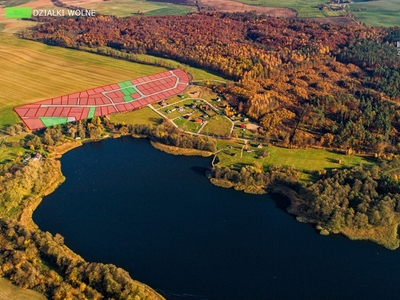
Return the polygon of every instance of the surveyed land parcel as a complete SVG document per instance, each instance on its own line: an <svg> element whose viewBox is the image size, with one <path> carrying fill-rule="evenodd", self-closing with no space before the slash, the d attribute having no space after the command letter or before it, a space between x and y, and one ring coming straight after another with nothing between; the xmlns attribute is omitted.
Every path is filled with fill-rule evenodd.
<svg viewBox="0 0 400 300"><path fill-rule="evenodd" d="M184 91L189 84L189 76L183 71L179 69L172 70L121 82L75 93L48 99L38 102L13 108L30 130L34 130L46 127L92 118L96 116L110 115L110 114L138 109L149 104L174 96Z"/></svg>

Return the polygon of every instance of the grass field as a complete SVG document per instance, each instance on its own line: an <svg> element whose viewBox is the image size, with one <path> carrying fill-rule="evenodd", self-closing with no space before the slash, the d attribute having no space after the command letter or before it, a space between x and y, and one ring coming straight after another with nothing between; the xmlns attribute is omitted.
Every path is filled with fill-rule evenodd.
<svg viewBox="0 0 400 300"><path fill-rule="evenodd" d="M27 290L13 285L9 280L2 278L0 278L0 299L9 300L15 299L22 300L46 300L46 297L38 293L31 290Z"/></svg>
<svg viewBox="0 0 400 300"><path fill-rule="evenodd" d="M217 115L209 120L208 122L202 130L201 133L205 134L218 136L227 137L229 136L231 130L232 124L225 116Z"/></svg>
<svg viewBox="0 0 400 300"><path fill-rule="evenodd" d="M335 11L324 10L322 11L315 7L319 4L324 4L328 1L312 0L306 0L302 1L294 0L287 0L283 1L275 0L236 0L239 2L245 3L251 5L259 5L266 6L281 7L290 8L296 10L299 18L316 17L327 17L344 16L343 12L339 11L335 12Z"/></svg>
<svg viewBox="0 0 400 300"><path fill-rule="evenodd" d="M351 10L355 17L362 22L372 26L400 26L400 0L379 0L377 1L355 2L350 5Z"/></svg>
<svg viewBox="0 0 400 300"><path fill-rule="evenodd" d="M367 157L352 155L350 156L335 152L318 149L290 149L271 146L268 147L264 146L263 149L258 149L254 143L250 148L254 152L248 153L247 151L243 151L243 158L240 154L243 144L244 143L234 143L220 142L218 148L223 150L227 146L233 147L228 150L232 153L237 153L237 156L229 155L221 152L217 155L220 159L219 165L228 167L232 166L238 169L244 164L250 164L255 160L260 161L266 166L272 165L291 166L295 166L296 169L302 172L300 180L307 181L315 178L316 172L320 170L339 169L344 167L357 166L361 164L368 166L372 166L375 162ZM257 159L257 151L266 149L269 153L268 157L261 159ZM339 164L339 159L342 162Z"/></svg>
<svg viewBox="0 0 400 300"><path fill-rule="evenodd" d="M157 125L161 123L163 119L162 118L162 117L148 107L144 107L144 108L130 112L123 113L112 115L110 118L111 122L121 124L133 124L131 125L140 124Z"/></svg>
<svg viewBox="0 0 400 300"><path fill-rule="evenodd" d="M141 16L170 15L182 15L187 14L194 11L195 8L191 6L175 5L170 3L160 2L154 2L143 0L113 0L109 1L100 1L93 3L89 3L82 5L84 8L93 9L102 14L106 14L118 16L122 17L127 16L134 16L134 13L139 11L145 13Z"/></svg>

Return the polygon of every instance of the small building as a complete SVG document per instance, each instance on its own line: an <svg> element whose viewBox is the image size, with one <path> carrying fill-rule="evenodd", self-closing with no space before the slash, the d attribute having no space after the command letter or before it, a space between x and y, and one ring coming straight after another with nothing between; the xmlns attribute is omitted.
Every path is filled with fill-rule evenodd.
<svg viewBox="0 0 400 300"><path fill-rule="evenodd" d="M240 128L244 129L245 128L245 124L241 123L243 124L240 124Z"/></svg>
<svg viewBox="0 0 400 300"><path fill-rule="evenodd" d="M197 123L201 123L204 121L200 118L196 118L195 121Z"/></svg>
<svg viewBox="0 0 400 300"><path fill-rule="evenodd" d="M182 99L183 97L184 99L184 95L183 94L179 94L178 97Z"/></svg>
<svg viewBox="0 0 400 300"><path fill-rule="evenodd" d="M203 118L208 118L210 116L206 114L205 115L204 113Z"/></svg>
<svg viewBox="0 0 400 300"><path fill-rule="evenodd" d="M34 157L33 156L32 160L36 161L40 160L42 156L41 155L40 153L36 153Z"/></svg>
<svg viewBox="0 0 400 300"><path fill-rule="evenodd" d="M208 105L209 104L205 105L205 110L207 110L211 107Z"/></svg>
<svg viewBox="0 0 400 300"><path fill-rule="evenodd" d="M260 149L264 147L263 146L261 143L256 147Z"/></svg>

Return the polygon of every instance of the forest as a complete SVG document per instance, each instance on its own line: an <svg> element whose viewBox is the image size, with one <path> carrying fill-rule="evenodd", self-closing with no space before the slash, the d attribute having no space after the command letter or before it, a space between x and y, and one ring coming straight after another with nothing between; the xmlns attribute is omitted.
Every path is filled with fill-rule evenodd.
<svg viewBox="0 0 400 300"><path fill-rule="evenodd" d="M249 12L245 13L208 13L179 16L118 18L111 16L101 16L94 18L61 18L49 20L30 31L24 31L21 36L49 44L120 57L144 53L173 59L183 63L217 72L232 80L228 84L215 87L216 91L224 95L228 101L228 106L263 125L263 131L273 141L284 146L297 147L332 147L382 155L386 152L396 152L400 150L399 129L400 110L397 104L400 97L400 63L396 51L395 42L400 39L400 29L360 26L343 26L310 22L304 20L271 18Z"/></svg>

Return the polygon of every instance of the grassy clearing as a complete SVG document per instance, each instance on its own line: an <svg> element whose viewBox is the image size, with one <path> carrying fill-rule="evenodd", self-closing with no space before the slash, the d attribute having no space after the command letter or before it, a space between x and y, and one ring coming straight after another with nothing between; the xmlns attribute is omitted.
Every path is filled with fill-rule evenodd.
<svg viewBox="0 0 400 300"><path fill-rule="evenodd" d="M0 299L8 299L29 300L46 300L45 296L31 290L20 288L12 284L9 280L2 278L0 278Z"/></svg>
<svg viewBox="0 0 400 300"><path fill-rule="evenodd" d="M283 1L275 0L236 0L239 2L245 3L251 5L257 5L266 6L279 7L290 8L296 10L299 18L314 17L332 17L345 15L340 11L334 11L324 10L322 11L317 8L316 9L316 5L326 3L326 1L314 0L307 0L303 1L293 0L287 0Z"/></svg>
<svg viewBox="0 0 400 300"><path fill-rule="evenodd" d="M302 172L300 179L303 181L308 181L314 179L318 170L326 170L337 169L345 167L357 166L361 164L368 166L372 166L375 162L368 157L352 155L350 156L335 152L319 149L290 149L271 146L265 146L261 149L257 148L258 144L254 143L249 148L251 152L243 151L243 155L241 159L241 150L244 143L235 143L231 144L224 142L220 142L217 149L225 149L228 145L233 147L228 149L231 155L220 152L218 155L220 159L219 165L224 166L233 167L239 169L245 164L250 164L256 160L262 162L264 166L274 165L293 166L298 170ZM258 160L257 151L264 150L269 152L269 156Z"/></svg>
<svg viewBox="0 0 400 300"><path fill-rule="evenodd" d="M162 120L163 120L162 117L148 107L144 107L144 108L137 110L134 111L117 114L110 116L110 118L111 122L119 124L130 124L134 125L137 124L156 125L161 124Z"/></svg>
<svg viewBox="0 0 400 300"><path fill-rule="evenodd" d="M142 16L170 15L182 15L187 14L194 11L195 8L191 6L175 5L170 3L158 2L154 2L142 0L112 0L110 1L101 1L93 3L82 4L83 8L93 9L97 11L102 14L114 15L120 17L131 16L135 16L134 12L135 13L139 11L144 13Z"/></svg>
<svg viewBox="0 0 400 300"><path fill-rule="evenodd" d="M208 122L202 130L201 133L211 135L219 136L224 137L229 137L232 125L232 124L225 116L217 115L209 120Z"/></svg>
<svg viewBox="0 0 400 300"><path fill-rule="evenodd" d="M366 24L372 26L399 26L400 22L399 20L400 12L400 1L396 0L380 0L378 1L355 2L350 5L351 10L357 19Z"/></svg>
<svg viewBox="0 0 400 300"><path fill-rule="evenodd" d="M180 118L174 120L175 124L176 124L181 128L186 131L194 132L198 132L201 126L201 123L197 123L192 120L188 120Z"/></svg>

